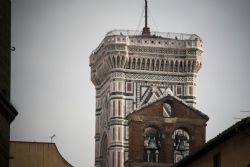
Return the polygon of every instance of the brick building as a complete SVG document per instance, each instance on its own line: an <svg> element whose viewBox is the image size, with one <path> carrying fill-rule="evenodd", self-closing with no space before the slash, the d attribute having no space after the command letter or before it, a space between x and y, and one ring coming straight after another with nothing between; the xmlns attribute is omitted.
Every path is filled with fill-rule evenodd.
<svg viewBox="0 0 250 167"><path fill-rule="evenodd" d="M17 112L10 102L10 70L11 64L10 66L11 60L10 52L11 46L10 47L11 17L11 4L10 0L1 0L0 3L0 166L3 167L8 167L9 159L9 146L10 128L10 124L14 119L17 114Z"/></svg>
<svg viewBox="0 0 250 167"><path fill-rule="evenodd" d="M141 167L146 166L159 167L165 167L172 166L184 157L195 151L198 148L205 143L206 125L208 118L206 115L194 108L186 104L183 100L171 95L167 95L137 110L127 116L129 128L129 159L126 163L126 167Z"/></svg>

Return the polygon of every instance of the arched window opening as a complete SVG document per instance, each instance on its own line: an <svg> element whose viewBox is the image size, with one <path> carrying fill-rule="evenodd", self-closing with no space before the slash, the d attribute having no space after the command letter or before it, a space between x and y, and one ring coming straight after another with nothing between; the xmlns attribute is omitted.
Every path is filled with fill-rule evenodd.
<svg viewBox="0 0 250 167"><path fill-rule="evenodd" d="M159 156L161 148L161 134L159 130L153 127L149 127L144 130L144 149L145 147L144 160L147 162L159 162Z"/></svg>
<svg viewBox="0 0 250 167"><path fill-rule="evenodd" d="M117 68L120 68L120 56L117 56Z"/></svg>
<svg viewBox="0 0 250 167"><path fill-rule="evenodd" d="M170 65L169 61L166 61L165 64L165 71L169 71L169 63Z"/></svg>
<svg viewBox="0 0 250 167"><path fill-rule="evenodd" d="M127 69L130 69L131 67L131 58L129 58L127 65Z"/></svg>
<svg viewBox="0 0 250 167"><path fill-rule="evenodd" d="M160 71L163 71L164 65L164 61L162 59L160 67Z"/></svg>
<svg viewBox="0 0 250 167"><path fill-rule="evenodd" d="M145 59L143 59L142 62L141 70L144 70L145 68Z"/></svg>
<svg viewBox="0 0 250 167"><path fill-rule="evenodd" d="M184 72L187 72L187 63L188 62L184 61L184 65L183 68Z"/></svg>
<svg viewBox="0 0 250 167"><path fill-rule="evenodd" d="M113 67L114 68L116 68L115 63L115 57L112 57Z"/></svg>
<svg viewBox="0 0 250 167"><path fill-rule="evenodd" d="M156 63L155 71L159 71L159 60L157 60Z"/></svg>
<svg viewBox="0 0 250 167"><path fill-rule="evenodd" d="M135 68L136 61L134 57L132 64L132 69L136 69Z"/></svg>
<svg viewBox="0 0 250 167"><path fill-rule="evenodd" d="M196 61L193 61L192 67L192 71L190 72L195 72L196 65Z"/></svg>
<svg viewBox="0 0 250 167"><path fill-rule="evenodd" d="M136 69L139 70L140 70L140 62L141 62L139 58L137 61L137 64Z"/></svg>
<svg viewBox="0 0 250 167"><path fill-rule="evenodd" d="M149 70L150 63L148 58L146 66L146 70Z"/></svg>
<svg viewBox="0 0 250 167"><path fill-rule="evenodd" d="M155 60L153 59L151 63L151 70L154 71L155 65Z"/></svg>
<svg viewBox="0 0 250 167"><path fill-rule="evenodd" d="M174 66L173 60L172 62L171 60L170 69L170 70L168 71L173 72Z"/></svg>
<svg viewBox="0 0 250 167"><path fill-rule="evenodd" d="M107 149L108 144L107 140L107 136L105 133L102 138L101 145L101 152L100 150L101 156L101 166L104 167L108 167L108 147Z"/></svg>
<svg viewBox="0 0 250 167"><path fill-rule="evenodd" d="M177 72L178 70L178 61L175 62L174 72Z"/></svg>
<svg viewBox="0 0 250 167"><path fill-rule="evenodd" d="M188 61L188 72L191 72L191 63L192 62Z"/></svg>
<svg viewBox="0 0 250 167"><path fill-rule="evenodd" d="M183 72L183 65L182 60L180 63L179 72Z"/></svg>
<svg viewBox="0 0 250 167"><path fill-rule="evenodd" d="M189 154L189 146L190 136L187 131L186 131L182 129L179 129L175 130L172 137L173 137L174 143L174 162L176 163L182 159Z"/></svg>

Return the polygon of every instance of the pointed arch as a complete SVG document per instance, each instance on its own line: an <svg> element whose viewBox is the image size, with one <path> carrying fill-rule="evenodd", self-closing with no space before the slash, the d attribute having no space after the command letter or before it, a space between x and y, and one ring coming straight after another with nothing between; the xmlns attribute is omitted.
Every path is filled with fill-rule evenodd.
<svg viewBox="0 0 250 167"><path fill-rule="evenodd" d="M169 68L170 64L168 60L167 59L165 63L165 67L164 71L169 71Z"/></svg>
<svg viewBox="0 0 250 167"><path fill-rule="evenodd" d="M135 57L134 59L133 57L132 65L132 69L135 69L136 61Z"/></svg>
<svg viewBox="0 0 250 167"><path fill-rule="evenodd" d="M107 135L104 131L104 133L101 140L101 145L100 150L101 148L100 152L101 166L104 167L108 167L108 155L107 157L108 153L108 142Z"/></svg>
<svg viewBox="0 0 250 167"><path fill-rule="evenodd" d="M140 57L137 61L136 69L139 70L140 70L140 66L141 60Z"/></svg>
<svg viewBox="0 0 250 167"><path fill-rule="evenodd" d="M193 60L192 65L191 69L192 67L191 72L192 72L196 71L195 70L196 61L194 61Z"/></svg>
<svg viewBox="0 0 250 167"><path fill-rule="evenodd" d="M183 72L183 63L184 62L180 61L179 68L179 72Z"/></svg>
<svg viewBox="0 0 250 167"><path fill-rule="evenodd" d="M159 59L156 60L155 71L159 71L159 65L160 67Z"/></svg>
<svg viewBox="0 0 250 167"><path fill-rule="evenodd" d="M151 64L151 70L154 71L155 65L155 61L156 60L152 59Z"/></svg>
<svg viewBox="0 0 250 167"><path fill-rule="evenodd" d="M170 70L168 71L173 72L174 70L174 63L172 59L170 65Z"/></svg>
<svg viewBox="0 0 250 167"><path fill-rule="evenodd" d="M121 58L121 68L124 68L125 64L125 57L123 55Z"/></svg>
<svg viewBox="0 0 250 167"><path fill-rule="evenodd" d="M115 56L112 57L113 68L117 67L116 66L115 60Z"/></svg>
<svg viewBox="0 0 250 167"><path fill-rule="evenodd" d="M146 68L146 70L149 70L150 65L150 61L151 60L147 59Z"/></svg>
<svg viewBox="0 0 250 167"><path fill-rule="evenodd" d="M110 55L108 58L109 63L111 67L112 69L113 67L112 57Z"/></svg>
<svg viewBox="0 0 250 167"><path fill-rule="evenodd" d="M179 63L176 59L174 67L174 72L178 72L178 69Z"/></svg>
<svg viewBox="0 0 250 167"><path fill-rule="evenodd" d="M117 56L117 68L120 68L120 56Z"/></svg>
<svg viewBox="0 0 250 167"><path fill-rule="evenodd" d="M160 71L163 71L164 67L164 60L161 60L160 67Z"/></svg>
<svg viewBox="0 0 250 167"><path fill-rule="evenodd" d="M188 61L188 70L186 71L191 72L191 63L192 62Z"/></svg>
<svg viewBox="0 0 250 167"><path fill-rule="evenodd" d="M144 58L142 59L141 70L143 70L145 69L145 59Z"/></svg>
<svg viewBox="0 0 250 167"><path fill-rule="evenodd" d="M182 72L187 72L187 61L184 61L184 63L183 67L184 71Z"/></svg>
<svg viewBox="0 0 250 167"><path fill-rule="evenodd" d="M130 56L127 64L127 68L130 69L131 69L131 59Z"/></svg>

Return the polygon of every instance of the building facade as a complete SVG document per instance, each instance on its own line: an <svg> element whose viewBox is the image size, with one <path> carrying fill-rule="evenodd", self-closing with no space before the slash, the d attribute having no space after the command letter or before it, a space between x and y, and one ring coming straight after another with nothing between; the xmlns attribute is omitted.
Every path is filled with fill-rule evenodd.
<svg viewBox="0 0 250 167"><path fill-rule="evenodd" d="M64 159L58 150L55 144L56 143L52 143L32 142L27 142L11 141L10 144L10 160L9 167L74 167Z"/></svg>
<svg viewBox="0 0 250 167"><path fill-rule="evenodd" d="M194 153L185 158L173 167L250 167L250 117L246 117L232 126L227 129L214 138L209 141Z"/></svg>
<svg viewBox="0 0 250 167"><path fill-rule="evenodd" d="M129 159L125 163L127 167L171 167L185 157L192 153L205 143L206 125L208 118L205 114L190 106L178 98L169 94L151 103L144 106L140 109L135 111L127 116L129 128Z"/></svg>
<svg viewBox="0 0 250 167"><path fill-rule="evenodd" d="M174 95L184 100L189 105L195 107L196 101L196 81L197 75L202 63L201 57L202 51L202 41L200 37L194 34L161 33L157 32L152 32L146 27L146 31L141 32L137 31L114 30L107 33L100 45L93 51L90 57L91 79L96 89L96 108L95 159L95 166L122 167L124 163L128 158L128 143L129 133L127 123L125 117L130 113L144 105L153 101L162 96L164 91L168 88L172 91Z"/></svg>
<svg viewBox="0 0 250 167"><path fill-rule="evenodd" d="M10 52L11 48L10 42L11 38L10 36L11 28L11 4L10 0L1 0L0 3L0 166L3 167L8 167L9 165L9 148L10 128L10 124L14 119L17 114L17 112L10 102L10 76L11 60L11 56Z"/></svg>
<svg viewBox="0 0 250 167"><path fill-rule="evenodd" d="M11 38L10 32L11 34L11 4L10 0L3 0L1 1L0 2L0 92L9 99L10 97L10 70L11 60L10 56L11 46L10 42Z"/></svg>

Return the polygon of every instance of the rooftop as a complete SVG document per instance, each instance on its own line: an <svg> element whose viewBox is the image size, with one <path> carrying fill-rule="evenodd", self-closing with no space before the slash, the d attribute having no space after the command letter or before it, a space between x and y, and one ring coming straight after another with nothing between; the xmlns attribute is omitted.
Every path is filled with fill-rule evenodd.
<svg viewBox="0 0 250 167"><path fill-rule="evenodd" d="M160 32L152 31L150 36L146 36L146 37L157 38L165 38L169 39L184 40L202 40L198 35L194 34L177 33L169 32ZM143 37L142 32L143 31L129 30L120 30L117 29L109 31L106 35L106 37L111 36L117 35L124 36L136 36Z"/></svg>

